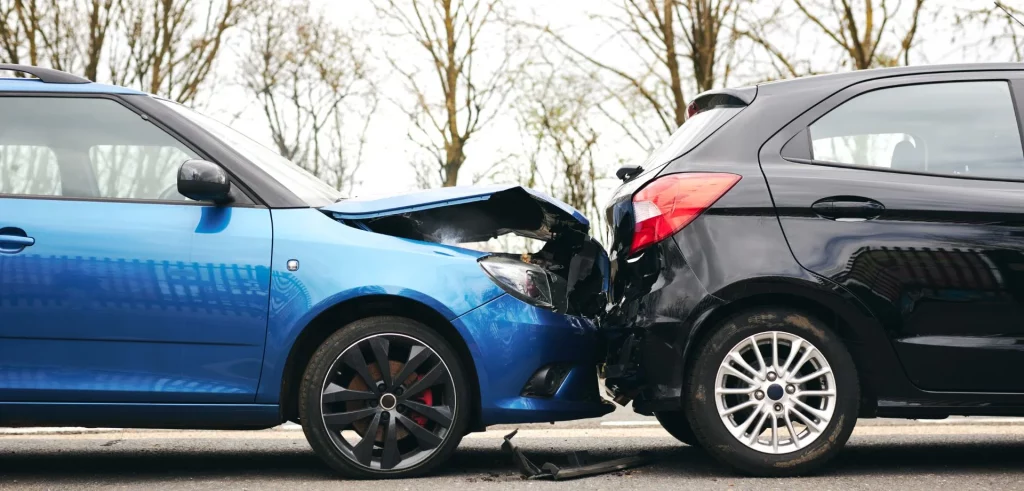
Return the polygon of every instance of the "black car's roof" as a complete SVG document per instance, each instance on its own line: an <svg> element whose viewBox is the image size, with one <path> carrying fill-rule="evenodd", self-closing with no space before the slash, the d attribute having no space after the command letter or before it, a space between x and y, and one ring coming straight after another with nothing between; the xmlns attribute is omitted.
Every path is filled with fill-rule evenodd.
<svg viewBox="0 0 1024 491"><path fill-rule="evenodd" d="M965 63L958 64L924 65L869 69L841 73L817 75L767 82L758 85L758 87L770 90L798 90L810 84L816 85L825 85L844 86L868 80L900 76L921 74L984 71L1001 71L1024 70L1024 63Z"/></svg>

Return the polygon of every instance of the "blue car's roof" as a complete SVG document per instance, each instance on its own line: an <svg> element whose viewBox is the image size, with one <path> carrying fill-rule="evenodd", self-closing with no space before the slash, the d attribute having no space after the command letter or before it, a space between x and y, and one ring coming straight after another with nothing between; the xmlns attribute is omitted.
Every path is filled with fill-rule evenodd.
<svg viewBox="0 0 1024 491"><path fill-rule="evenodd" d="M548 207L552 207L585 225L589 225L589 221L580 211L565 203L538 191L512 184L504 185L474 186L461 186L433 189L385 197L357 198L344 200L325 207L324 210L334 213L340 218L365 219L468 203L487 200L499 192L520 188Z"/></svg>
<svg viewBox="0 0 1024 491"><path fill-rule="evenodd" d="M124 95L145 95L144 92L117 86L94 83L73 84L51 83L45 83L37 79L25 78L0 78L0 92L39 92L117 94Z"/></svg>

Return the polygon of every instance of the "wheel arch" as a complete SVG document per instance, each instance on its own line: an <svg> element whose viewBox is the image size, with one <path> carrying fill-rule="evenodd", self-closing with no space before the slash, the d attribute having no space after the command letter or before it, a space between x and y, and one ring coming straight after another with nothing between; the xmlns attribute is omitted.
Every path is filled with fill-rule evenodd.
<svg viewBox="0 0 1024 491"><path fill-rule="evenodd" d="M471 383L470 428L475 430L480 428L480 399L479 380L474 360L464 339L455 327L438 311L419 301L402 296L381 294L349 298L329 307L320 313L304 326L290 349L285 363L281 380L280 399L282 418L287 421L298 421L298 393L302 377L309 360L318 347L332 334L352 322L362 319L382 315L401 316L420 322L439 333L455 349L467 371L467 375Z"/></svg>

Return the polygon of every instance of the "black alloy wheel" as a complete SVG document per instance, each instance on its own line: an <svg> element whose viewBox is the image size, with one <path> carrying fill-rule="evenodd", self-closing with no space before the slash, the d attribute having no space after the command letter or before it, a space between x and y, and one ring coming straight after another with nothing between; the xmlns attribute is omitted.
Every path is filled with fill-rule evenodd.
<svg viewBox="0 0 1024 491"><path fill-rule="evenodd" d="M408 477L425 473L440 465L455 448L465 431L466 418L459 404L469 400L458 357L443 339L425 326L409 319L394 317L378 317L358 321L332 335L313 356L304 379L300 416L308 439L316 452L344 476L361 478Z"/></svg>

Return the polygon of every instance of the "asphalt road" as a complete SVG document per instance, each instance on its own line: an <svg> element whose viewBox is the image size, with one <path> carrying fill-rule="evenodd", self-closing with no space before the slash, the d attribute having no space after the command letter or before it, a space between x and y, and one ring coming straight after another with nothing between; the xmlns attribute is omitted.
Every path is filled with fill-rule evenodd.
<svg viewBox="0 0 1024 491"><path fill-rule="evenodd" d="M721 468L700 451L677 442L648 420L626 412L617 412L604 419L557 425L526 425L516 438L518 445L537 461L564 462L566 452L585 449L597 458L616 458L647 450L658 460L652 465L618 473L558 483L521 480L499 446L506 427L467 437L445 471L433 477L386 483L387 489L427 491L464 487L474 489L667 489L886 489L890 490L977 489L1024 489L1024 422L1002 419L958 419L937 424L882 420L863 420L840 458L821 475L795 479L754 479L738 477ZM81 431L70 429L61 435L31 430L0 430L0 489L255 489L381 489L381 482L340 482L318 461L297 429L282 428L257 432L171 431Z"/></svg>

